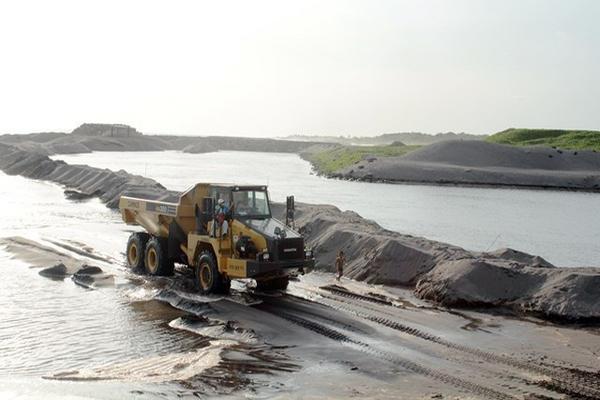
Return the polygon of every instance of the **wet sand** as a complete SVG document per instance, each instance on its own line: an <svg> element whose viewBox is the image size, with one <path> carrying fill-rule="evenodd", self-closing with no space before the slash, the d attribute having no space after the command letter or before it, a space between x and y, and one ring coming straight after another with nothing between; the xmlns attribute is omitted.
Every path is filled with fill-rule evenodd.
<svg viewBox="0 0 600 400"><path fill-rule="evenodd" d="M287 293L257 293L240 282L235 282L231 296L200 296L191 289L191 273L179 267L174 278L154 278L136 275L124 269L106 267L127 281L127 285L95 289L101 293L122 291L136 309L142 307L153 320L164 321L173 332L186 332L200 339L195 346L183 351L172 350L122 361L77 363L82 366L44 373L43 378L51 384L55 381L110 387L115 384L144 385L150 398L160 392L159 386L176 384L181 395L199 394L211 398L220 395L279 398L458 398L515 399L533 395L561 398L566 393L575 396L599 396L598 366L598 331L578 328L557 326L533 319L523 320L473 311L458 313L434 306L417 298L408 290L356 282L345 278L339 283L328 273L311 273L291 283ZM58 255L53 251L40 250L38 255L46 254L48 264L56 263ZM32 273L31 279L46 281L43 277ZM78 294L83 297L91 295L83 289ZM77 342L86 339L73 336L70 340ZM25 255L17 251L12 255L18 258ZM144 329L141 324L136 329L142 335ZM84 243L88 249L93 249L93 243ZM71 285L67 279L58 285ZM174 314L169 308L179 310L180 314ZM69 252L75 260L78 253ZM89 343L90 349L99 344Z"/></svg>

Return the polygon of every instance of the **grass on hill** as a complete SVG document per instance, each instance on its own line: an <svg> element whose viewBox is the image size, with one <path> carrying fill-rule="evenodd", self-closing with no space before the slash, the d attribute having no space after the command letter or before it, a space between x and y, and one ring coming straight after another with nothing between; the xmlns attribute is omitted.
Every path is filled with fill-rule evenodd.
<svg viewBox="0 0 600 400"><path fill-rule="evenodd" d="M382 157L399 156L407 153L421 147L416 145L393 144L381 146L339 146L322 149L315 151L309 151L303 154L303 157L313 164L314 167L319 173L330 174L352 165L368 156Z"/></svg>
<svg viewBox="0 0 600 400"><path fill-rule="evenodd" d="M564 130L536 129L516 129L512 128L490 136L487 141L496 143L509 144L523 146L543 145L548 146L554 146L567 149L580 150L593 150L600 151L600 131Z"/></svg>

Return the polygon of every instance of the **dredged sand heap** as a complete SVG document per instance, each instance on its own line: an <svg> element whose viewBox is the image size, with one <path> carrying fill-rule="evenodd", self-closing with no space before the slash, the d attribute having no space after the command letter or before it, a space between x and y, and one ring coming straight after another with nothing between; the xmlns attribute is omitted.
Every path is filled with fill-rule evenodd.
<svg viewBox="0 0 600 400"><path fill-rule="evenodd" d="M372 181L403 182L414 182L446 184L524 187L600 191L600 153L587 150L564 150L548 147L521 147L491 143L482 141L446 141L427 146L402 156L378 158L370 157L340 171L335 175L342 178Z"/></svg>

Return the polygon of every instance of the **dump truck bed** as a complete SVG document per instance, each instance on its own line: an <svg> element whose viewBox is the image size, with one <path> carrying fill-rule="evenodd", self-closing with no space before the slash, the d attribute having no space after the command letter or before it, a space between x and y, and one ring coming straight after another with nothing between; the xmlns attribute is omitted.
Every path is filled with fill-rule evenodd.
<svg viewBox="0 0 600 400"><path fill-rule="evenodd" d="M195 215L195 208L207 194L207 184L197 184L187 190L182 192L168 191L161 192L154 196L148 193L127 195L120 198L119 206L123 219L127 224L140 225L150 234L162 237L167 237L169 233L169 226L174 222L186 233L197 230Z"/></svg>

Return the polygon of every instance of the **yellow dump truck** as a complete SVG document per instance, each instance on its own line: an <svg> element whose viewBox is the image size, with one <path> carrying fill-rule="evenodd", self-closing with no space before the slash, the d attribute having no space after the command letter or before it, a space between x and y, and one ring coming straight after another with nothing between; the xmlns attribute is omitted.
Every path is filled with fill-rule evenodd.
<svg viewBox="0 0 600 400"><path fill-rule="evenodd" d="M305 248L304 238L288 225L272 217L270 202L266 186L244 186L229 184L216 184L200 183L179 195L177 203L122 196L118 205L125 223L143 227L146 232L135 232L129 238L126 251L128 265L132 268L153 275L173 275L174 263L186 265L194 269L195 285L201 293L223 293L229 290L231 279L252 278L256 281L258 290L285 289L291 276L301 273L315 265L312 252ZM286 216L293 215L293 198L288 198Z"/></svg>

